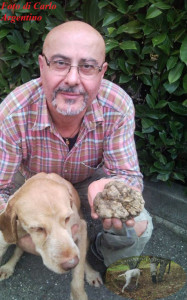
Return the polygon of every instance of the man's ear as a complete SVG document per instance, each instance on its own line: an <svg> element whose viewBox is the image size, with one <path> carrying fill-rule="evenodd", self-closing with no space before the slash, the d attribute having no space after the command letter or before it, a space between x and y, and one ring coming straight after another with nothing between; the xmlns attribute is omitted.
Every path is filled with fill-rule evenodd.
<svg viewBox="0 0 187 300"><path fill-rule="evenodd" d="M3 235L6 242L10 244L14 244L16 243L18 239L17 232L17 217L13 203L14 203L14 199L12 198L8 204L5 211L1 214L0 215L0 230L1 230Z"/></svg>
<svg viewBox="0 0 187 300"><path fill-rule="evenodd" d="M105 73L106 72L108 67L108 63L106 62L104 62L102 69L103 73L103 77Z"/></svg>
<svg viewBox="0 0 187 300"><path fill-rule="evenodd" d="M40 72L42 72L44 63L44 57L41 55L38 56L38 61L40 69Z"/></svg>

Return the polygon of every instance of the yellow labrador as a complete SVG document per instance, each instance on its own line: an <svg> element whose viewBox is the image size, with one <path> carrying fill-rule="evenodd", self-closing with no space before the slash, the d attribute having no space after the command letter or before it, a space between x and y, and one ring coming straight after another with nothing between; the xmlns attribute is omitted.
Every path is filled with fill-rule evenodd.
<svg viewBox="0 0 187 300"><path fill-rule="evenodd" d="M35 245L36 251L41 255L44 265L54 272L61 274L71 269L73 273L71 285L71 299L76 300L86 300L88 299L84 289L84 270L88 283L97 287L102 284L102 280L98 272L96 272L85 262L87 243L87 233L86 224L80 215L80 200L78 194L72 185L67 181L58 175L53 173L49 174L43 173L39 173L25 182L24 185L11 196L5 211L0 216L0 261L10 244L16 244L19 238L27 234L30 235ZM16 264L21 256L23 251L17 246L13 255L7 263L0 268L0 280L6 279L13 274Z"/></svg>

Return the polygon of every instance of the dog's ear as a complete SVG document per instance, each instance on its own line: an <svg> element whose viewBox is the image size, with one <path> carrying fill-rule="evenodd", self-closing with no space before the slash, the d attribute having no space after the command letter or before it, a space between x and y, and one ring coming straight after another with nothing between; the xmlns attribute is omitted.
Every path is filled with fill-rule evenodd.
<svg viewBox="0 0 187 300"><path fill-rule="evenodd" d="M10 244L15 244L18 239L17 232L17 217L15 209L13 203L13 198L9 201L5 210L0 216L0 230L1 230L3 235L6 242Z"/></svg>

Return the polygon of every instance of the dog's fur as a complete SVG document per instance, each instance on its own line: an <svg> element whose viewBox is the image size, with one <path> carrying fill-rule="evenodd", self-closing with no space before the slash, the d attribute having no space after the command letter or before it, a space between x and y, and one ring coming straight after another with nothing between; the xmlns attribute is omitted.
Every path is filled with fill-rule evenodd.
<svg viewBox="0 0 187 300"><path fill-rule="evenodd" d="M14 193L10 198L6 208L0 216L0 261L10 244L17 244L18 240L26 234L30 235L37 251L41 256L44 264L51 270L60 274L72 269L73 275L71 285L71 299L76 300L87 300L87 296L84 289L84 269L85 271L87 280L91 285L98 286L102 284L102 280L98 272L96 272L85 262L87 243L87 233L86 224L80 215L80 200L78 194L72 185L67 181L56 174L39 173L25 182L21 188ZM0 268L0 280L4 280L13 274L16 265L23 252L17 245L15 251L9 261Z"/></svg>
<svg viewBox="0 0 187 300"><path fill-rule="evenodd" d="M121 277L121 276L125 277L126 282L122 289L122 293L124 292L125 288L129 286L130 283L132 278L135 277L136 279L136 287L137 287L141 271L140 269L136 268L137 269L133 269L129 270L122 274L117 277Z"/></svg>

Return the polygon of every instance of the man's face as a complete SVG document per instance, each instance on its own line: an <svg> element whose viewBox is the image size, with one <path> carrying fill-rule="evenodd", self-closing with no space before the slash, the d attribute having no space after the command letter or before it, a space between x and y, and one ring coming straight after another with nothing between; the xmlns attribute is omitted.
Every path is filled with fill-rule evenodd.
<svg viewBox="0 0 187 300"><path fill-rule="evenodd" d="M53 69L51 65L49 67L44 56L39 56L39 60L42 82L49 109L52 109L63 115L77 115L86 109L96 97L103 77L107 67L107 63L105 62L101 71L96 70L95 75L81 77L76 66L84 63L98 66L102 65L104 61L103 50L97 37L92 33L89 35L82 32L76 34L71 31L68 31L61 34L57 32L52 36L44 49L44 53L48 61L60 61L71 64L73 66L67 74L63 75L59 72Z"/></svg>

